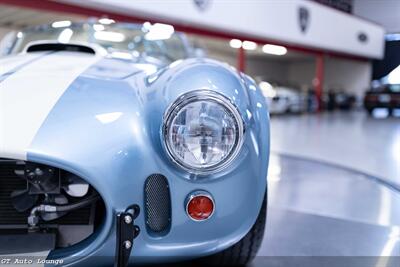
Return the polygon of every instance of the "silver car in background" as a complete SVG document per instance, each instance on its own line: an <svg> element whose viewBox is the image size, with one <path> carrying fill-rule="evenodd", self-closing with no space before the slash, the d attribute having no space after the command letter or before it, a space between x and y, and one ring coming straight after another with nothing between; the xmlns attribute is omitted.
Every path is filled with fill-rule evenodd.
<svg viewBox="0 0 400 267"><path fill-rule="evenodd" d="M270 83L265 81L260 81L259 86L264 96L269 107L270 114L300 113L305 112L307 107L306 99L306 95L297 90L289 87L283 86L275 86Z"/></svg>

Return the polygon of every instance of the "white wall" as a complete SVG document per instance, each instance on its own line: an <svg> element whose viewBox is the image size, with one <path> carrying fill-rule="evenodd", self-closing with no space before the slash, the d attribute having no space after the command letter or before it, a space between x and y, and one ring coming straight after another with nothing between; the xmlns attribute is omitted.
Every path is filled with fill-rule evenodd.
<svg viewBox="0 0 400 267"><path fill-rule="evenodd" d="M324 83L323 88L325 91L329 89L343 90L355 94L358 98L362 98L366 89L370 86L372 67L371 62L367 61L357 61L332 58L325 58L324 71ZM294 86L300 89L305 90L312 87L314 76L315 78L316 65L314 61L307 60L303 61L275 62L262 59L248 61L246 72L253 76L261 76L269 80L281 82Z"/></svg>
<svg viewBox="0 0 400 267"><path fill-rule="evenodd" d="M288 65L288 81L292 84L298 86L299 88L304 90L309 88L312 87L312 82L315 76L316 67L314 61L293 61L295 62L290 62Z"/></svg>
<svg viewBox="0 0 400 267"><path fill-rule="evenodd" d="M330 88L343 89L346 91L354 93L357 97L361 98L364 94L365 91L370 85L372 74L372 66L371 62L367 61L353 61L349 60L337 59L330 58L325 60L325 66L324 89L326 90Z"/></svg>
<svg viewBox="0 0 400 267"><path fill-rule="evenodd" d="M381 24L385 28L388 33L400 33L400 1L396 0L354 0L353 12L356 15L375 22Z"/></svg>
<svg viewBox="0 0 400 267"><path fill-rule="evenodd" d="M384 48L384 28L364 20L311 1L302 0L278 1L255 0L251 1L229 1L223 0L201 1L209 5L204 8L200 8L195 5L195 1L186 1L168 0L158 1L138 0L132 1L110 0L57 0L77 5L104 9L132 16L140 16L154 20L160 20L177 25L193 26L231 34L261 38L266 40L275 40L280 42L340 52L372 58L382 58ZM300 24L300 14L306 14L307 19L301 21L306 21L308 26L304 31ZM361 42L358 36L362 33L368 37L367 42Z"/></svg>
<svg viewBox="0 0 400 267"><path fill-rule="evenodd" d="M287 62L267 59L260 57L246 57L245 73L249 75L254 78L260 78L263 80L283 83L287 82L288 66ZM237 67L237 54L233 53L225 53L217 52L209 50L206 57L221 61L227 63L232 66Z"/></svg>
<svg viewBox="0 0 400 267"><path fill-rule="evenodd" d="M287 60L275 60L267 57L251 56L247 56L246 61L245 72L254 78L258 78L266 81L282 83L283 84L290 84L299 88L305 89L311 87L315 72L315 63L311 60L304 61L294 60L295 61ZM237 66L237 55L234 53L223 53L219 51L208 50L207 57L215 59L229 64L235 67Z"/></svg>
<svg viewBox="0 0 400 267"><path fill-rule="evenodd" d="M365 90L370 86L372 69L371 61L357 61L332 58L325 58L324 67L324 81L323 88L324 90L335 89L342 89L348 92L354 93L357 97L361 98L364 94ZM293 62L289 64L288 71L288 79L290 83L296 84L303 88L311 87L313 79L315 75L315 69L316 67L315 62Z"/></svg>
<svg viewBox="0 0 400 267"><path fill-rule="evenodd" d="M282 83L287 81L288 66L287 62L280 61L268 59L257 57L248 57L246 64L246 73L254 77L259 77L264 80L274 82L278 82Z"/></svg>

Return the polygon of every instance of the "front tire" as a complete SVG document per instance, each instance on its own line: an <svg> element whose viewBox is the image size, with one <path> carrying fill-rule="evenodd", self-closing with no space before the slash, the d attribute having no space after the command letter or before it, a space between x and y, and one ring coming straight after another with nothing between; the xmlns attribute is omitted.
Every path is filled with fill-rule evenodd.
<svg viewBox="0 0 400 267"><path fill-rule="evenodd" d="M261 245L263 239L265 228L266 223L267 201L267 197L265 197L259 214L255 223L251 229L239 242L232 246L218 253L201 259L201 262L208 266L243 266L250 263L255 257Z"/></svg>

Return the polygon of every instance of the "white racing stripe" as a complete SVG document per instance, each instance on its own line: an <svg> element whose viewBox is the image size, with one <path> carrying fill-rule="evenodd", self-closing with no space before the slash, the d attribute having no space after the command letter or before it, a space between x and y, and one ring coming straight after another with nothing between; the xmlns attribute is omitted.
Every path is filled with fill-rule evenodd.
<svg viewBox="0 0 400 267"><path fill-rule="evenodd" d="M90 66L99 60L100 57L87 54L71 52L58 52L43 57L22 68L0 83L0 157L26 160L28 148L42 124L54 106L75 79Z"/></svg>
<svg viewBox="0 0 400 267"><path fill-rule="evenodd" d="M41 57L45 54L43 53L37 53L33 54L22 54L17 56L9 57L4 58L0 60L0 76L28 63L31 61Z"/></svg>

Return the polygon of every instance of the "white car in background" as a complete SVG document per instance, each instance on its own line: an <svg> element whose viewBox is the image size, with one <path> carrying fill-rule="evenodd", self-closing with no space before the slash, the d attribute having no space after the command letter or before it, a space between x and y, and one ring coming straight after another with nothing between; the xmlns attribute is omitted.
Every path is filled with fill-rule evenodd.
<svg viewBox="0 0 400 267"><path fill-rule="evenodd" d="M294 89L283 86L274 86L267 82L263 81L258 84L264 96L269 107L270 114L298 113L302 113L302 112L306 111L306 99L305 95L298 92Z"/></svg>

